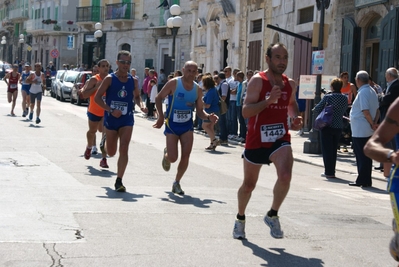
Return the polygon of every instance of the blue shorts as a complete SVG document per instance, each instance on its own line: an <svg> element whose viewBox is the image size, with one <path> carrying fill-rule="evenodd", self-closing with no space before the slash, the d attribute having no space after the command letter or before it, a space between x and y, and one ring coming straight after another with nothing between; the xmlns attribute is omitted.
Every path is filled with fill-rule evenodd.
<svg viewBox="0 0 399 267"><path fill-rule="evenodd" d="M289 146L292 144L289 142L281 140L278 140L273 143L272 147L268 148L260 147L262 148L252 149L245 149L242 155L242 158L253 164L262 165L260 164L265 164L269 165L273 162L270 160L270 156L276 151L280 148L285 146Z"/></svg>
<svg viewBox="0 0 399 267"><path fill-rule="evenodd" d="M30 90L29 92L30 88L30 85L25 85L23 84L21 88L21 91L24 91L28 94L26 95L30 95Z"/></svg>
<svg viewBox="0 0 399 267"><path fill-rule="evenodd" d="M171 124L166 121L165 122L165 127L164 134L173 134L179 136L187 132L195 130L193 128L193 122L191 119L190 123L186 123L182 124L174 123Z"/></svg>
<svg viewBox="0 0 399 267"><path fill-rule="evenodd" d="M396 224L399 225L399 211L398 207L399 201L398 203L399 197L399 170L398 166L393 166L389 177L387 191L389 192L391 201L392 208Z"/></svg>
<svg viewBox="0 0 399 267"><path fill-rule="evenodd" d="M118 131L120 128L128 126L133 126L134 124L134 119L133 115L124 115L118 118L116 118L106 112L104 118L104 126L109 130L111 130Z"/></svg>
<svg viewBox="0 0 399 267"><path fill-rule="evenodd" d="M92 114L94 113L90 113L88 110L87 115L89 120L94 122L98 122L102 120L100 119L104 118L99 116Z"/></svg>

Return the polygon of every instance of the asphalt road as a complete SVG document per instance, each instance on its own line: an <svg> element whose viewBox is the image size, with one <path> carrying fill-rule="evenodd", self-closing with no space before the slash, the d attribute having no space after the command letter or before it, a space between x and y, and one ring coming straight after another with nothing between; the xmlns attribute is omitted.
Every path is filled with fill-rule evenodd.
<svg viewBox="0 0 399 267"><path fill-rule="evenodd" d="M16 117L8 116L10 105L6 99L5 82L0 83L0 266L14 267L55 266L266 266L274 267L365 266L397 266L389 255L388 244L392 234L391 225L392 215L384 179L374 179L372 188L366 190L347 186L354 178L352 164L340 165L343 169L337 173L338 179L328 180L321 178L320 156L307 156L294 149L296 159L291 189L279 213L282 227L285 233L285 239L275 239L270 236L269 229L263 222L263 216L270 207L276 174L273 166L263 166L257 187L248 206L246 228L247 240L241 241L232 239L232 231L237 207L236 192L242 181L242 146L219 147L212 153L203 151L210 141L202 135L196 134L189 168L181 184L186 193L183 198L170 193L177 165L173 164L170 172L164 172L161 166L162 152L166 142L162 131L151 127L153 122L137 116L129 152L130 157L124 180L127 193L115 193L113 187L115 178L117 158L108 158L109 170L99 168L100 156L95 156L88 160L82 158L86 143L85 135L87 128L86 108L60 102L48 96L43 98L41 123L37 125L21 117L21 94L17 101ZM294 137L293 148L305 140Z"/></svg>

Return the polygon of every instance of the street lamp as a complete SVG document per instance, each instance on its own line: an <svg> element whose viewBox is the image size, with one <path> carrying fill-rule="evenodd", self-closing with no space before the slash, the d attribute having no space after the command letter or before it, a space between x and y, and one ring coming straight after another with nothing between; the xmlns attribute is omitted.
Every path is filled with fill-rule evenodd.
<svg viewBox="0 0 399 267"><path fill-rule="evenodd" d="M179 28L182 26L183 22L182 18L179 16L181 12L181 9L179 5L173 4L170 8L170 12L172 16L167 21L167 27L171 29L173 38L172 49L172 59L171 57L172 65L172 71L174 71L176 66L175 65L175 48L176 36Z"/></svg>
<svg viewBox="0 0 399 267"><path fill-rule="evenodd" d="M2 60L5 61L7 60L5 60L6 54L6 42L7 44L6 38L7 37L3 36L1 42L1 43L3 46L3 55Z"/></svg>
<svg viewBox="0 0 399 267"><path fill-rule="evenodd" d="M24 38L24 34L20 34L19 36L20 52L20 58L19 56L20 61L22 60L23 52L23 45L25 41Z"/></svg>
<svg viewBox="0 0 399 267"><path fill-rule="evenodd" d="M99 22L98 21L95 25L96 32L95 30L94 36L97 40L97 45L96 56L98 62L100 55L100 39L103 35L103 33L101 29L102 29L102 24Z"/></svg>

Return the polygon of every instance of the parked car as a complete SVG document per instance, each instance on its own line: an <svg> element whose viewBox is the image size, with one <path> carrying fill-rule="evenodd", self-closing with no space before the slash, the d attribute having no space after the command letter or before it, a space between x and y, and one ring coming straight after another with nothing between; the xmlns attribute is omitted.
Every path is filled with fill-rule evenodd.
<svg viewBox="0 0 399 267"><path fill-rule="evenodd" d="M8 63L4 61L0 61L0 79L3 79L6 73L10 72L12 71L12 67L11 64Z"/></svg>
<svg viewBox="0 0 399 267"><path fill-rule="evenodd" d="M86 98L82 98L77 92L81 89L82 89L85 84L92 76L92 72L90 71L83 71L79 73L75 81L70 97L70 103L73 104L76 102L79 106L83 103L88 103L88 99Z"/></svg>
<svg viewBox="0 0 399 267"><path fill-rule="evenodd" d="M67 99L65 98L70 98L71 91L77 76L80 73L77 71L73 71L69 70L64 72L60 78L60 86L57 87L56 98L56 99L61 101L63 102Z"/></svg>
<svg viewBox="0 0 399 267"><path fill-rule="evenodd" d="M60 79L62 75L65 71L66 70L58 70L55 76L53 77L52 77L51 94L52 97L55 98L57 94L57 87L60 86Z"/></svg>

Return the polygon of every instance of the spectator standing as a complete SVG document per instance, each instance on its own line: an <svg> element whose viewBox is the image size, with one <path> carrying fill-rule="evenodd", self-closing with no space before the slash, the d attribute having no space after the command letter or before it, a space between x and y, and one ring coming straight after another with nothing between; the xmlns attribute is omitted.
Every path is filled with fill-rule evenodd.
<svg viewBox="0 0 399 267"><path fill-rule="evenodd" d="M206 113L211 114L215 114L219 117L219 96L217 90L215 86L215 81L211 75L206 75L202 77L202 83L205 90L205 94L203 98L203 105ZM202 121L202 126L208 135L210 139L210 146L204 149L210 151L214 151L218 145L218 141L216 138L214 129L216 122L207 119Z"/></svg>
<svg viewBox="0 0 399 267"><path fill-rule="evenodd" d="M158 87L155 79L151 79L150 81L150 85L152 86L150 93L150 98L149 115L151 112L152 116L148 116L149 119L155 119L158 117L157 114L155 107L155 100L156 96L158 93Z"/></svg>
<svg viewBox="0 0 399 267"><path fill-rule="evenodd" d="M226 77L224 72L220 72L218 75L219 85L218 92L220 96L225 102L229 107L230 95L230 90L228 82L226 81ZM227 117L227 113L223 114L220 114L219 120L220 138L220 144L223 145L228 145L228 130Z"/></svg>
<svg viewBox="0 0 399 267"><path fill-rule="evenodd" d="M371 175L372 171L372 160L364 154L363 148L377 127L375 119L378 107L378 98L373 88L368 84L369 80L369 74L365 71L359 71L356 75L356 84L359 89L357 96L353 104L350 112L350 116L353 146L357 164L358 175L356 181L353 183L349 183L350 186L367 187L372 186L372 179Z"/></svg>
<svg viewBox="0 0 399 267"><path fill-rule="evenodd" d="M149 70L150 70L147 66L144 70L144 77L142 86L142 90L141 94L142 100L144 103L147 103L148 93L147 95L148 85L151 79L149 76Z"/></svg>
<svg viewBox="0 0 399 267"><path fill-rule="evenodd" d="M238 142L245 143L247 129L245 120L242 114L243 94L243 86L244 78L245 76L243 72L239 71L236 75L236 79L238 83L237 89L237 93L236 108L237 119L239 122L239 135L236 139Z"/></svg>
<svg viewBox="0 0 399 267"><path fill-rule="evenodd" d="M379 99L380 121L383 121L390 106L399 96L399 89L398 70L395 68L388 68L385 73L385 77L387 82L387 88L383 92ZM389 163L385 163L383 166L384 176L387 177L389 176L390 168L391 167ZM385 146L390 149L395 149L396 145L395 140L394 138L388 142Z"/></svg>
<svg viewBox="0 0 399 267"><path fill-rule="evenodd" d="M160 73L158 79L158 92L160 92L162 88L165 84L167 82L167 78L165 72L164 74L164 69L160 69Z"/></svg>
<svg viewBox="0 0 399 267"><path fill-rule="evenodd" d="M335 172L337 157L337 149L339 140L342 132L343 124L342 116L344 115L348 107L347 97L341 93L342 84L342 80L338 78L332 80L330 85L331 93L326 94L320 102L316 106L313 110L315 114L319 114L325 107L327 105L333 105L333 115L332 124L324 128L320 131L321 135L321 146L323 158L324 168L324 173L320 174L324 177L329 178L335 178Z"/></svg>
<svg viewBox="0 0 399 267"><path fill-rule="evenodd" d="M228 139L233 139L237 138L238 127L237 116L236 108L237 90L237 83L236 78L232 73L232 67L228 66L224 68L224 72L226 76L226 81L229 85L230 95L229 104L227 114ZM235 69L235 74L237 73L237 69Z"/></svg>
<svg viewBox="0 0 399 267"><path fill-rule="evenodd" d="M151 91L153 87L150 83L151 80L155 80L155 84L157 84L157 80L155 76L155 70L151 69L149 71L149 75L148 77L149 81L147 85L147 97L146 106L148 110L148 112L147 116L150 118L152 118L154 116L153 109L150 108L151 104Z"/></svg>

